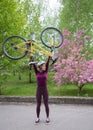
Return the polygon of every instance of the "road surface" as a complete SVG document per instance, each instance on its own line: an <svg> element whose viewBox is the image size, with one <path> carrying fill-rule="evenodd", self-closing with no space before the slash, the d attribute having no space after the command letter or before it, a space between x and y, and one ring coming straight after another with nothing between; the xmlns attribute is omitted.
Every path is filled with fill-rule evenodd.
<svg viewBox="0 0 93 130"><path fill-rule="evenodd" d="M50 118L51 122L47 125L45 122L46 117L45 113L45 109L43 104L42 103L41 109L40 120L41 120L39 124L37 125L33 122L35 122L36 115L35 111L36 107L36 104L0 104L0 130L93 130L93 106L79 105L71 105L61 104L63 105L50 104Z"/></svg>

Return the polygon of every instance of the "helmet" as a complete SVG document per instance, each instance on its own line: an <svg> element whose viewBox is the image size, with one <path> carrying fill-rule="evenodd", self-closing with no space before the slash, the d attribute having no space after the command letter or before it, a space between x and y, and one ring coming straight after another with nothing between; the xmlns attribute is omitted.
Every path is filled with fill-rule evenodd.
<svg viewBox="0 0 93 130"><path fill-rule="evenodd" d="M38 62L37 66L39 67L40 66L43 64L45 64L45 61L42 61Z"/></svg>

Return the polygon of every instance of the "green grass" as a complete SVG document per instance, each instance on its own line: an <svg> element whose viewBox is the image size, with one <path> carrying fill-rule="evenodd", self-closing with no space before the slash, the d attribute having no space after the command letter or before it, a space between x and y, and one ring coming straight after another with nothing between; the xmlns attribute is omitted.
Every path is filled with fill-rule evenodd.
<svg viewBox="0 0 93 130"><path fill-rule="evenodd" d="M32 83L29 83L28 73L23 73L22 75L22 79L20 80L18 79L18 75L14 76L12 74L12 76L8 78L7 82L4 83L1 90L2 91L2 95L20 96L35 96L36 94L36 87L37 89L36 79L34 73L32 75ZM73 84L67 85L63 85L59 87L56 86L55 82L54 82L52 77L53 73L51 71L48 76L48 83L47 85L50 97L51 96L78 96L93 97L93 84L86 84L83 88L80 95L78 95L78 88L77 86Z"/></svg>

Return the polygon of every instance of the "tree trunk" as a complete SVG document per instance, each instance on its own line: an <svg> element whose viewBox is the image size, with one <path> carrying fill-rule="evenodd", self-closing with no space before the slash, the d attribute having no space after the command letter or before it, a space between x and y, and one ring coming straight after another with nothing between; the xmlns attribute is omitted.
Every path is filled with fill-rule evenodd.
<svg viewBox="0 0 93 130"><path fill-rule="evenodd" d="M16 70L13 70L13 74L15 77L16 73Z"/></svg>
<svg viewBox="0 0 93 130"><path fill-rule="evenodd" d="M32 74L31 76L32 65L29 65L29 83L32 83ZM33 61L33 57L31 52L30 55L30 62ZM31 45L30 48L31 50Z"/></svg>
<svg viewBox="0 0 93 130"><path fill-rule="evenodd" d="M20 70L18 76L19 80L21 80L21 75Z"/></svg>
<svg viewBox="0 0 93 130"><path fill-rule="evenodd" d="M32 78L31 71L32 67L33 66L29 65L29 83L32 83Z"/></svg>
<svg viewBox="0 0 93 130"><path fill-rule="evenodd" d="M0 96L2 93L1 88L1 84L0 87Z"/></svg>
<svg viewBox="0 0 93 130"><path fill-rule="evenodd" d="M84 85L78 87L79 89L78 88L78 93L80 96L82 88Z"/></svg>

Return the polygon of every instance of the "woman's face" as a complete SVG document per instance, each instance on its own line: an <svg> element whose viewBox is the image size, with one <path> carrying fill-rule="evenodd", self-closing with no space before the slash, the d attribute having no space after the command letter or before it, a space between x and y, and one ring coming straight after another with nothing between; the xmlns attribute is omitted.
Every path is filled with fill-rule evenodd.
<svg viewBox="0 0 93 130"><path fill-rule="evenodd" d="M42 64L41 66L41 70L44 71L46 70L46 64Z"/></svg>

